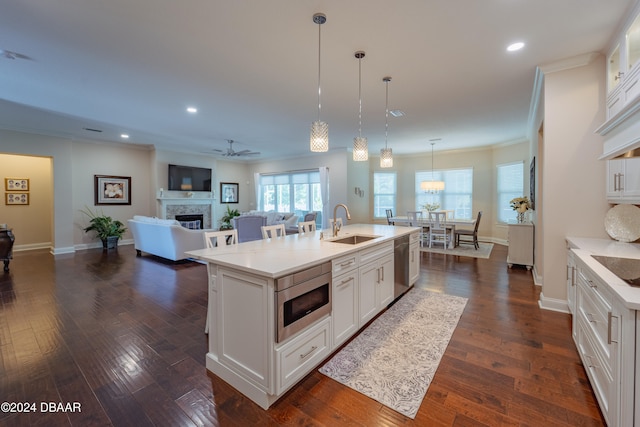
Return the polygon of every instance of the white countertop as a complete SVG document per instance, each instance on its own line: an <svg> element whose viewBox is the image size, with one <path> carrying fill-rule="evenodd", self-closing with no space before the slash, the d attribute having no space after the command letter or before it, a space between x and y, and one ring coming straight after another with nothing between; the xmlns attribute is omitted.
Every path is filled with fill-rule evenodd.
<svg viewBox="0 0 640 427"><path fill-rule="evenodd" d="M375 245L419 230L419 228L369 224L356 224L343 226L339 233L339 238L346 237L355 234L380 237L355 245L332 242L331 230L319 230L315 232L300 234L295 234L275 239L267 239L241 243L237 245L191 251L185 252L191 257L223 266L231 267L243 271L271 278L278 278L338 257L353 252L362 250ZM324 232L324 240L320 240L320 232Z"/></svg>
<svg viewBox="0 0 640 427"><path fill-rule="evenodd" d="M640 288L629 285L597 261L590 255L599 255L624 258L640 259L640 244L626 243L604 239L567 237L568 247L573 249L575 254L596 274L611 287L612 291L623 301L626 307L640 311Z"/></svg>

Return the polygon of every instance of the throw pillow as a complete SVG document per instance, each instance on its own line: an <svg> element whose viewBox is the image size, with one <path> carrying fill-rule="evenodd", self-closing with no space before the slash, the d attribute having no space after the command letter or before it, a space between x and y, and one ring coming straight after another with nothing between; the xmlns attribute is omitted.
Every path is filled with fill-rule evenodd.
<svg viewBox="0 0 640 427"><path fill-rule="evenodd" d="M186 228L194 230L198 230L200 229L201 221L199 220L194 220L192 221L180 221L181 226Z"/></svg>

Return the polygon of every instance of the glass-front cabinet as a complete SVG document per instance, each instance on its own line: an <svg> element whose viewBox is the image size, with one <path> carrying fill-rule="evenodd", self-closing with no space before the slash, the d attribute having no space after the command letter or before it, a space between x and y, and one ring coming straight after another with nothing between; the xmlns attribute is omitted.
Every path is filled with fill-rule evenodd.
<svg viewBox="0 0 640 427"><path fill-rule="evenodd" d="M636 7L634 14L627 20L623 30L611 45L607 58L607 120L620 116L622 111L626 111L633 105L637 104L640 99L640 66L640 7Z"/></svg>
<svg viewBox="0 0 640 427"><path fill-rule="evenodd" d="M621 46L617 45L614 50L609 57L607 63L608 87L608 91L610 92L617 86L620 81L621 74L620 61L620 47Z"/></svg>
<svg viewBox="0 0 640 427"><path fill-rule="evenodd" d="M638 15L633 22L626 33L625 39L627 50L626 48L627 65L626 69L630 70L637 64L640 59L640 15Z"/></svg>

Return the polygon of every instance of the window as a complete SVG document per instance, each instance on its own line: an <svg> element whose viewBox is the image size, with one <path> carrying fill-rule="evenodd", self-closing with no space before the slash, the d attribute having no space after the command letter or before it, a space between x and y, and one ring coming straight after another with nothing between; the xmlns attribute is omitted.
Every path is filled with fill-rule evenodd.
<svg viewBox="0 0 640 427"><path fill-rule="evenodd" d="M374 195L374 218L386 218L386 209L392 209L395 215L396 191L396 173L385 173L375 172L374 177L373 189Z"/></svg>
<svg viewBox="0 0 640 427"><path fill-rule="evenodd" d="M320 186L320 174L318 170L311 170L309 171L302 171L280 174L268 174L260 175L260 204L259 209L264 211L293 212L298 216L302 216L307 213L313 211L318 212L316 222L321 224L322 208L322 202Z"/></svg>
<svg viewBox="0 0 640 427"><path fill-rule="evenodd" d="M519 197L523 197L524 192L524 163L521 161L514 163L502 164L497 166L497 207L496 212L498 212L497 218L499 223L505 223L514 218L514 214L509 202L514 198Z"/></svg>
<svg viewBox="0 0 640 427"><path fill-rule="evenodd" d="M441 210L450 210L454 211L454 218L459 219L472 219L473 179L473 168L458 169L426 171L418 171L415 175L415 190L416 210L422 210L424 205L428 203L432 204L435 203L439 204ZM426 193L420 189L421 181L445 181L445 190L435 194Z"/></svg>

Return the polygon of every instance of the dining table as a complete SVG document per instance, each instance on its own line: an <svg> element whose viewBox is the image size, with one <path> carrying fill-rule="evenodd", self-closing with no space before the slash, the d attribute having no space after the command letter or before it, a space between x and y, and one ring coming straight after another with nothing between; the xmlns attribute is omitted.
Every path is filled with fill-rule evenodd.
<svg viewBox="0 0 640 427"><path fill-rule="evenodd" d="M448 219L442 223L448 229L451 236L449 243L449 248L453 249L455 246L455 227L458 226L470 227L471 228L475 226L476 219ZM407 216L394 216L389 218L390 223L397 226L408 226L412 222L414 227L429 227L431 224L427 216L426 218L410 221Z"/></svg>

